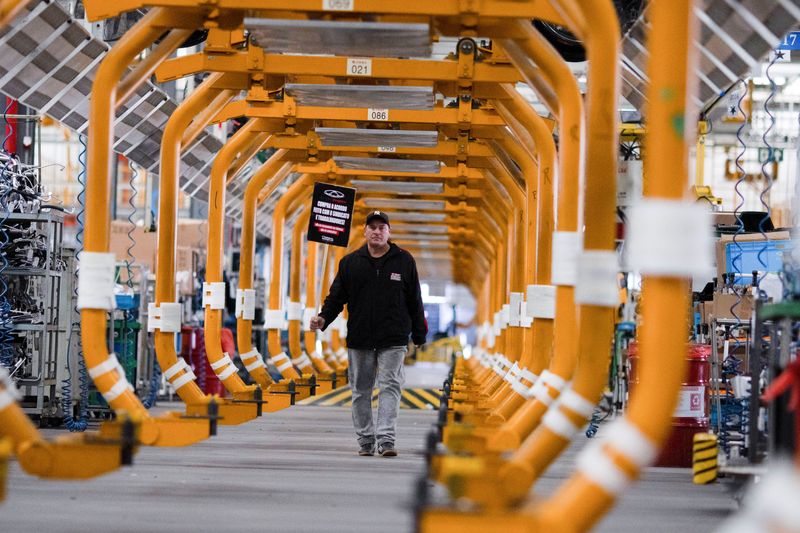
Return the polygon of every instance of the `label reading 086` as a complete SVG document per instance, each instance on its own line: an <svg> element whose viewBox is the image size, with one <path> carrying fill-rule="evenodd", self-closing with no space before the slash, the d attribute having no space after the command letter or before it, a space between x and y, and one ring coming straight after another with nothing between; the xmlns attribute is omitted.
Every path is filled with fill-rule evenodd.
<svg viewBox="0 0 800 533"><path fill-rule="evenodd" d="M388 121L389 119L388 117L389 109L382 109L368 108L368 120L373 121Z"/></svg>
<svg viewBox="0 0 800 533"><path fill-rule="evenodd" d="M325 11L354 11L354 0L322 0L322 9Z"/></svg>
<svg viewBox="0 0 800 533"><path fill-rule="evenodd" d="M372 76L372 63L371 59L353 58L347 58L347 76Z"/></svg>

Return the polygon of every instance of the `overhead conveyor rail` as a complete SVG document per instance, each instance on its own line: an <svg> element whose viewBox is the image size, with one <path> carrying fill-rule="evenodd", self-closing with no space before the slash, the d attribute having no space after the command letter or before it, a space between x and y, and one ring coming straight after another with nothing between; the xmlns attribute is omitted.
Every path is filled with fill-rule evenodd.
<svg viewBox="0 0 800 533"><path fill-rule="evenodd" d="M625 36L612 0L481 1L287 0L84 0L88 21L99 21L138 8L147 12L108 50L52 2L0 3L0 52L18 60L0 69L0 90L88 136L87 210L78 299L82 341L90 377L119 419L93 435L50 444L26 423L4 369L0 368L0 436L9 438L25 470L43 477L79 477L64 461L85 465L99 453L103 459L80 475L98 475L128 463L135 445L185 447L215 435L218 425L241 425L347 382L346 319L341 317L318 335L307 326L321 306L343 255L361 246L360 223L376 209L390 214L394 241L414 254L424 278L465 285L476 299L480 338L471 358L459 353L444 387L437 424L429 436L427 469L415 497L416 528L424 532L495 530L577 532L592 529L655 456L665 440L683 378L689 280L712 263L708 209L687 199L689 148L698 111L800 19L800 10L789 0L771 1L768 12L784 14L783 20L755 24L746 45L725 18L748 15L747 2L710 2L717 8L706 12L690 1L654 0ZM106 340L108 318L114 310L114 255L110 250L112 167L115 150L159 175L157 272L149 316L158 362L185 410L151 416L133 392ZM647 100L646 188L642 205L631 212L630 263L643 277L640 383L627 411L608 426L608 439L586 444L570 477L550 496L527 505L536 483L590 419L607 381L614 320L619 302L616 201L620 94L637 106ZM203 327L208 362L229 397L204 394L192 369L175 349L183 315L175 284L179 191L208 202L207 262L202 290ZM357 189L349 243L335 248L305 239L312 190L318 182ZM584 43L588 70L585 96L561 55L530 22L536 18L568 29ZM234 223L242 228L237 285L225 281L225 235ZM270 236L267 294L255 292L256 233ZM222 347L225 298L234 295L239 370L233 350ZM163 82L205 76L180 104L172 101L149 78ZM260 353L254 338L256 300L263 300L267 353ZM173 53L198 29L208 33L202 50L173 58ZM529 85L550 114L541 117L516 88L521 82ZM237 119L239 127L222 143L208 128ZM451 503L434 506L427 494L431 483L443 485ZM432 44L443 37L455 38L450 55L432 58ZM738 59L721 61L712 51L721 40ZM685 236L668 222L677 218L697 233Z"/></svg>

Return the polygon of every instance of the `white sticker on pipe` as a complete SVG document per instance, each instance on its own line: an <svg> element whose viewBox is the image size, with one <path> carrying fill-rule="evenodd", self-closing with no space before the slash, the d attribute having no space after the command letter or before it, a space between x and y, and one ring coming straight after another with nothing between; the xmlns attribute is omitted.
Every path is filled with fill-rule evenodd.
<svg viewBox="0 0 800 533"><path fill-rule="evenodd" d="M685 278L713 276L713 247L711 214L705 205L673 200L657 199L643 199L640 203L630 209L627 227L628 254L630 267L643 275L662 276Z"/></svg>
<svg viewBox="0 0 800 533"><path fill-rule="evenodd" d="M78 310L87 309L99 309L109 311L116 309L115 283L116 259L114 253L105 253L84 251L80 254L78 278L78 293L77 306Z"/></svg>
<svg viewBox="0 0 800 533"><path fill-rule="evenodd" d="M303 306L301 302L290 301L287 306L287 316L288 320L302 320L303 314Z"/></svg>
<svg viewBox="0 0 800 533"><path fill-rule="evenodd" d="M509 298L509 326L519 327L522 326L522 319L525 315L525 311L523 307L524 303L524 293L516 292L511 292Z"/></svg>
<svg viewBox="0 0 800 533"><path fill-rule="evenodd" d="M285 318L285 314L283 310L268 309L265 312L264 324L266 329L285 329L286 325Z"/></svg>
<svg viewBox="0 0 800 533"><path fill-rule="evenodd" d="M535 319L547 319L551 320L555 318L556 306L556 287L552 285L527 285L527 314Z"/></svg>
<svg viewBox="0 0 800 533"><path fill-rule="evenodd" d="M615 308L620 304L618 280L619 268L617 253L613 251L597 250L585 250L580 255L578 263L578 271L574 297L576 303L580 304Z"/></svg>
<svg viewBox="0 0 800 533"><path fill-rule="evenodd" d="M236 300L235 317L244 319L245 320L253 320L255 317L255 301L256 295L254 289L237 289Z"/></svg>
<svg viewBox="0 0 800 533"><path fill-rule="evenodd" d="M213 310L220 310L225 308L225 282L204 282L203 285L202 302L202 306L205 307L209 306Z"/></svg>
<svg viewBox="0 0 800 533"><path fill-rule="evenodd" d="M553 285L574 286L577 280L578 260L579 253L582 248L582 235L577 232L567 232L557 231L553 233L552 250L552 268L551 281Z"/></svg>

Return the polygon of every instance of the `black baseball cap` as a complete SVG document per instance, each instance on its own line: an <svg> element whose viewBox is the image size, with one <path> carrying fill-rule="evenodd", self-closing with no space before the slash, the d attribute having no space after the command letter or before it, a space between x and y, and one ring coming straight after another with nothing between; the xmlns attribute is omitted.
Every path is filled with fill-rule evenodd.
<svg viewBox="0 0 800 533"><path fill-rule="evenodd" d="M389 219L388 215L384 212L377 210L369 212L366 218L365 225L368 225L371 221L375 219L379 219L388 225L390 225Z"/></svg>

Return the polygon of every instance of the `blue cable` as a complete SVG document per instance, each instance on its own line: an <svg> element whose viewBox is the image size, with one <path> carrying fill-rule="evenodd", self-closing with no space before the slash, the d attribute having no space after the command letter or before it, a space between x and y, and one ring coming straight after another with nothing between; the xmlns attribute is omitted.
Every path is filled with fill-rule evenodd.
<svg viewBox="0 0 800 533"><path fill-rule="evenodd" d="M764 228L764 224L771 218L771 206L767 204L765 199L772 188L774 179L767 170L767 165L775 161L775 156L774 149L767 138L775 125L775 117L769 109L769 105L775 95L776 89L776 85L770 73L772 67L778 58L778 54L773 54L773 57L766 69L766 76L770 84L770 93L764 103L764 109L770 120L769 126L762 135L762 139L767 148L767 157L761 166L761 173L764 178L766 184L759 197L761 205L764 209L765 213L758 225L759 231L763 239L763 245L758 252L757 257L759 263L762 267L762 276L756 281L760 282L767 274L767 264L763 257L766 253L768 248L768 243L766 234Z"/></svg>
<svg viewBox="0 0 800 533"><path fill-rule="evenodd" d="M743 166L743 158L747 148L742 133L747 125L747 115L742 107L742 103L747 94L747 84L737 103L738 111L743 115L743 120L737 131L736 136L741 149L736 158L736 167L739 176L734 187L738 202L734 209L737 230L732 239L735 250L731 259L732 271L730 281L731 288L736 296L736 302L730 307L730 311L736 322L734 327L737 331L744 322L736 311L743 299L741 291L736 288L736 274L742 274L742 266L743 248L736 238L744 232L744 225L740 212L744 206L744 196L740 188L745 180L745 170ZM731 405L736 402L731 389L731 377L741 374L739 368L741 362L734 356L742 345L734 335L732 349L727 359L722 361L721 374L726 390L724 405ZM719 439L725 453L729 457L731 448L730 437L732 431L741 429L741 418L731 414L730 409L726 409L722 415ZM726 330L728 335L731 330Z"/></svg>
<svg viewBox="0 0 800 533"><path fill-rule="evenodd" d="M75 323L71 322L68 336L66 364L67 376L62 382L61 390L62 396L62 409L64 416L64 423L67 429L72 432L81 432L86 430L88 426L89 378L82 349L82 344L80 334L77 339L78 359L78 371L80 391L80 401L79 412L77 421L72 414L72 396L71 383L70 352L72 345L72 335L75 328ZM78 156L80 171L76 179L81 187L77 197L79 208L76 218L78 230L76 236L77 246L76 261L79 265L80 252L83 248L83 219L85 208L85 185L87 145L84 136L79 135L78 139L82 149ZM75 268L74 278L77 282L79 268ZM74 283L73 293L77 298L77 283ZM73 317L79 313L77 306L73 310Z"/></svg>

